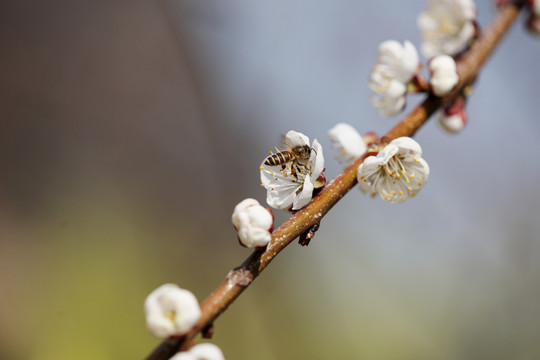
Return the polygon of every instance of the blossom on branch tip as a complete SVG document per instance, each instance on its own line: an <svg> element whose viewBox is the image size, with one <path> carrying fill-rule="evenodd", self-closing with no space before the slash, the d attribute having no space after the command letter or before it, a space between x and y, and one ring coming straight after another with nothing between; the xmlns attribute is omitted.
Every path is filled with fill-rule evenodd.
<svg viewBox="0 0 540 360"><path fill-rule="evenodd" d="M331 141L334 143L338 150L336 157L338 161L348 166L352 164L366 152L367 147L363 139L357 131L351 126L345 123L339 123L329 130L328 134Z"/></svg>
<svg viewBox="0 0 540 360"><path fill-rule="evenodd" d="M144 309L148 328L155 336L163 338L175 335L182 335L189 331L197 322L201 315L199 304L195 296L189 291L181 288L174 284L164 284L149 294L144 303Z"/></svg>
<svg viewBox="0 0 540 360"><path fill-rule="evenodd" d="M433 93L438 96L445 96L459 83L459 77L457 73L457 67L454 59L447 55L439 55L434 57L428 62L428 66L430 73L430 81L429 81Z"/></svg>
<svg viewBox="0 0 540 360"><path fill-rule="evenodd" d="M392 203L399 203L405 201L410 197L414 197L426 182L429 175L429 167L426 161L422 157L422 151L420 145L410 137L401 137L392 141L387 145L375 156L368 156L358 168L357 176L360 187L363 191L374 195L378 193L382 199Z"/></svg>
<svg viewBox="0 0 540 360"><path fill-rule="evenodd" d="M475 23L476 15L476 8L473 0L428 0L425 11L419 15L417 22L422 34L423 41L421 48L423 55L427 58L443 54L454 56L467 49L476 35L476 27Z"/></svg>
<svg viewBox="0 0 540 360"><path fill-rule="evenodd" d="M232 217L232 222L238 233L238 238L241 244L248 248L263 248L271 241L271 232L273 228L273 216L270 210L261 206L257 200L249 198L239 203L234 209Z"/></svg>
<svg viewBox="0 0 540 360"><path fill-rule="evenodd" d="M295 158L294 155L282 155L284 151L274 155L282 154L276 158L286 160L291 156L290 161L281 161L282 163L275 165L268 165L268 158L261 164L260 169L261 185L265 187L267 191L267 202L269 206L277 209L290 210L298 210L304 207L311 201L314 189L325 184L319 180L323 179L322 173L324 169L324 159L322 147L316 139L309 146L309 138L301 133L291 130L286 135L284 140L290 148L283 150L289 152L296 147L309 147L309 157L304 160Z"/></svg>
<svg viewBox="0 0 540 360"><path fill-rule="evenodd" d="M374 66L371 73L369 84L370 89L375 92L378 96L374 97L372 101L377 108L380 115L385 116L394 116L402 110L406 103L405 95L407 91L407 83L418 73L419 67L419 58L418 53L414 45L406 40L403 45L394 40L389 40L381 43L378 49L379 57Z"/></svg>
<svg viewBox="0 0 540 360"><path fill-rule="evenodd" d="M213 344L209 343L202 343L194 346L188 351L180 352L173 356L170 360L225 360L224 356L222 352L219 347Z"/></svg>

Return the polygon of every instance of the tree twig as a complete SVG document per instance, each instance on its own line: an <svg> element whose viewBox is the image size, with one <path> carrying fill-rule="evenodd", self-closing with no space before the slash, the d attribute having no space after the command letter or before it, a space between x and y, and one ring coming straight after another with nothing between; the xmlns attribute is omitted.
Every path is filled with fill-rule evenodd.
<svg viewBox="0 0 540 360"><path fill-rule="evenodd" d="M272 239L265 250L256 250L247 258L243 264L229 273L224 281L201 305L202 314L200 319L187 335L178 338L166 339L148 356L146 360L163 360L168 359L190 342L201 330L209 327L214 321L250 284L288 244L320 222L325 215L357 182L356 174L358 166L364 161L364 156L327 184L325 188L303 209L299 211L272 233ZM426 122L428 118L444 104L458 95L477 75L481 67L500 41L517 17L524 1L518 1L513 5L504 7L463 58L458 61L458 73L461 81L453 92L443 98L431 95L385 135L385 139L389 141L402 136L412 136Z"/></svg>

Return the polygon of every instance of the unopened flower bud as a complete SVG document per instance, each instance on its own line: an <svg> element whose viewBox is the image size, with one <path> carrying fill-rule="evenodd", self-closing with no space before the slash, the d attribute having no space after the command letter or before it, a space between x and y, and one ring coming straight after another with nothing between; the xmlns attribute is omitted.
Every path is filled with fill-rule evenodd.
<svg viewBox="0 0 540 360"><path fill-rule="evenodd" d="M444 108L439 117L439 122L443 129L449 133L454 134L458 133L463 129L467 122L467 117L465 109L465 100L463 97L459 97Z"/></svg>
<svg viewBox="0 0 540 360"><path fill-rule="evenodd" d="M164 284L149 294L144 303L144 309L148 328L155 336L163 338L175 335L182 335L189 331L197 322L202 314L196 297L189 291L181 288L174 284Z"/></svg>
<svg viewBox="0 0 540 360"><path fill-rule="evenodd" d="M257 200L249 198L239 203L235 208L233 212L232 219L233 224L237 230L240 243L244 246L250 248L263 248L271 241L271 232L273 229L273 215L270 210L261 206Z"/></svg>
<svg viewBox="0 0 540 360"><path fill-rule="evenodd" d="M433 93L438 96L445 96L456 86L459 81L459 77L457 73L457 69L455 61L453 58L447 55L439 55L434 57L429 61L428 66L431 75L430 82Z"/></svg>
<svg viewBox="0 0 540 360"><path fill-rule="evenodd" d="M530 13L526 24L527 28L528 31L532 34L536 35L540 35L540 0L529 0Z"/></svg>
<svg viewBox="0 0 540 360"><path fill-rule="evenodd" d="M169 360L225 360L224 356L220 348L213 344L209 343L202 343L192 347L189 351L178 353Z"/></svg>

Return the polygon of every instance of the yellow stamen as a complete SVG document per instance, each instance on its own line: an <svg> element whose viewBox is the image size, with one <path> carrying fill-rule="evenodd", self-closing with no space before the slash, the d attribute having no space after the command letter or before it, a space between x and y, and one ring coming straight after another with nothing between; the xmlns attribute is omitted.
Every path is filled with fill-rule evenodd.
<svg viewBox="0 0 540 360"><path fill-rule="evenodd" d="M173 322L174 322L176 316L176 312L175 311L171 311L166 314L166 317Z"/></svg>
<svg viewBox="0 0 540 360"><path fill-rule="evenodd" d="M260 166L260 170L264 170L264 167L262 166Z"/></svg>

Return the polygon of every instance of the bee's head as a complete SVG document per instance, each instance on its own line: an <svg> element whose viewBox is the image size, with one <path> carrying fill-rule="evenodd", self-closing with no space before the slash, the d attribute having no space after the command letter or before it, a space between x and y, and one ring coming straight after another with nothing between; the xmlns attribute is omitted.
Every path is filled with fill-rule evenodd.
<svg viewBox="0 0 540 360"><path fill-rule="evenodd" d="M303 160L309 160L309 158L311 154L312 148L308 145L298 145L300 146L296 146L293 150L298 159Z"/></svg>

